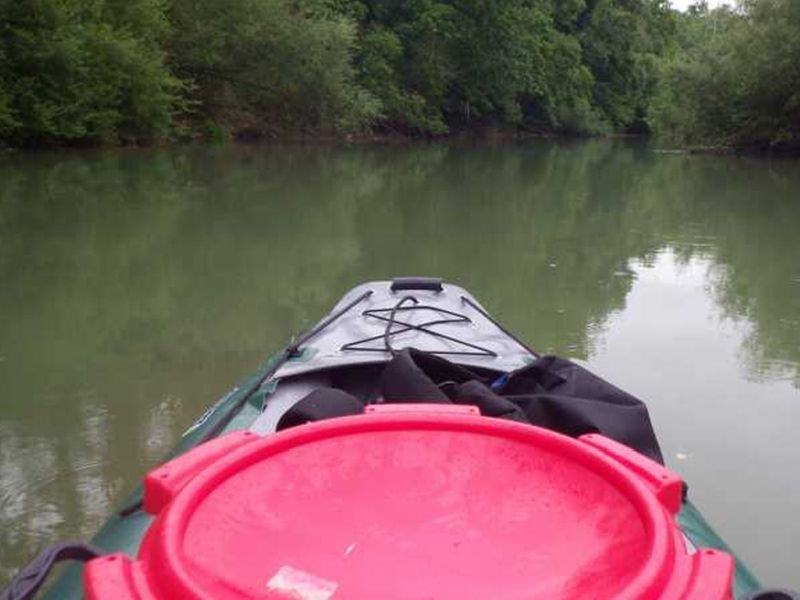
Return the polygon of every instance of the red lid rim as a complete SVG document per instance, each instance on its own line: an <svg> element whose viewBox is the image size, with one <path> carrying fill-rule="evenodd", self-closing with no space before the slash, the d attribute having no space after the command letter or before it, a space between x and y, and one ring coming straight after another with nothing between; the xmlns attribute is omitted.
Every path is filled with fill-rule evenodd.
<svg viewBox="0 0 800 600"><path fill-rule="evenodd" d="M175 597L192 597L213 600L206 590L197 584L185 566L188 562L183 550L182 542L193 511L212 490L241 470L267 458L307 442L370 431L431 430L468 432L500 437L534 445L546 442L549 448L567 458L586 465L603 477L627 499L639 514L645 527L647 550L636 575L616 596L616 600L631 600L649 597L669 571L675 560L674 540L669 532L669 515L645 484L622 465L593 447L561 434L541 428L499 419L466 415L392 414L378 413L332 419L293 428L246 445L220 460L193 479L156 519L161 522L160 535L148 536L150 555L159 566L161 584L167 583Z"/></svg>

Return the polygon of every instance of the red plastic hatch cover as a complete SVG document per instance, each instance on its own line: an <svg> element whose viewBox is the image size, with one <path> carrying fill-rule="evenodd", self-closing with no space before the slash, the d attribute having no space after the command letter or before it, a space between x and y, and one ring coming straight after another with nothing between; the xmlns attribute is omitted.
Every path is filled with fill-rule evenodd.
<svg viewBox="0 0 800 600"><path fill-rule="evenodd" d="M198 448L153 472L146 481L145 505L158 514L135 561L118 554L96 560L87 567L85 579L88 600L119 598L322 600L359 599L660 599L725 600L731 597L732 559L723 553L704 550L688 556L672 515L678 506L681 482L674 474L617 443L597 435L576 440L539 428L423 404L301 426L265 439L239 432Z"/></svg>

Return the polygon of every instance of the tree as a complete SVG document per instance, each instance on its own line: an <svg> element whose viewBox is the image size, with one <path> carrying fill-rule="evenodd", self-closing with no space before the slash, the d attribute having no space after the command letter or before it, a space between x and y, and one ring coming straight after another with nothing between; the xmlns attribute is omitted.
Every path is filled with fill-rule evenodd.
<svg viewBox="0 0 800 600"><path fill-rule="evenodd" d="M24 2L0 0L0 84L0 134L14 143L28 144L149 138L163 134L169 126L181 85L166 69L160 43L168 28L161 0L28 0Z"/></svg>
<svg viewBox="0 0 800 600"><path fill-rule="evenodd" d="M735 11L725 7L711 10L702 2L680 18L676 46L660 65L660 83L653 101L652 120L659 133L680 142L721 144L758 149L795 150L800 147L800 62L800 4L792 0L742 0Z"/></svg>
<svg viewBox="0 0 800 600"><path fill-rule="evenodd" d="M368 125L378 115L380 103L356 83L352 60L356 34L354 22L345 17L331 14L324 6L305 5L285 0L173 0L170 14L174 32L169 43L175 73L191 85L190 98L200 115L240 134L272 135L287 131L322 131L351 130Z"/></svg>
<svg viewBox="0 0 800 600"><path fill-rule="evenodd" d="M665 0L588 0L586 8L579 18L579 27L584 61L595 79L592 94L593 103L615 129L623 128L642 129L646 120L648 105L656 83L655 75L657 59L665 50L673 32L672 14Z"/></svg>
<svg viewBox="0 0 800 600"><path fill-rule="evenodd" d="M548 129L560 128L568 121L579 130L586 124L577 122L590 112L591 75L581 62L580 43L568 30L572 19L583 5L581 0L564 3L540 0L411 0L407 2L367 0L363 3L350 3L350 13L359 15L363 33L359 56L359 65L365 85L383 100L389 127L435 134L461 128L487 125L508 126L524 125ZM563 32L558 27L566 21Z"/></svg>

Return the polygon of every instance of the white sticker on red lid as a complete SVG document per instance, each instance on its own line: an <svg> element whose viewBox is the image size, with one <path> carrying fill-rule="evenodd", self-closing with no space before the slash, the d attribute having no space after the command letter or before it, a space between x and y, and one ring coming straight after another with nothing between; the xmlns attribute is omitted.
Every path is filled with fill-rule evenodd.
<svg viewBox="0 0 800 600"><path fill-rule="evenodd" d="M275 574L267 583L267 588L271 591L280 592L286 595L287 599L296 600L329 600L333 595L338 587L336 583L300 570L284 565Z"/></svg>

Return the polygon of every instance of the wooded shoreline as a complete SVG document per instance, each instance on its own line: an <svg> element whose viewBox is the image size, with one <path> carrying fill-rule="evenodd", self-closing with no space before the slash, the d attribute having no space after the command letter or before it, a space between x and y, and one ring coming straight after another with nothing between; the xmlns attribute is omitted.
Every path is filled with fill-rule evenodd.
<svg viewBox="0 0 800 600"><path fill-rule="evenodd" d="M796 154L800 149L800 6L792 0L740 0L736 8L709 9L703 1L681 14L665 0L428 0L107 0L0 0L0 148L165 144L170 142L290 139L433 139L464 135L500 137L536 135L595 136L628 134L656 136L666 146L723 153Z"/></svg>
<svg viewBox="0 0 800 600"><path fill-rule="evenodd" d="M425 144L438 142L495 143L503 144L528 140L551 139L567 142L594 139L606 139L613 140L638 139L649 143L657 154L667 154L707 156L731 156L800 159L800 145L772 147L768 146L751 146L747 147L719 146L676 145L669 142L663 143L649 135L641 134L613 133L585 135L499 130L490 132L483 130L454 132L432 136L418 136L369 132L356 134L346 133L331 135L309 135L301 136L288 134L276 137L261 137L231 138L224 141L212 140L199 136L193 138L144 140L114 144L94 142L43 145L22 147L0 146L0 155L46 151L89 150L108 148L131 148L138 149L201 145L238 144L296 144L317 146L346 144L355 146L362 145L394 145Z"/></svg>

